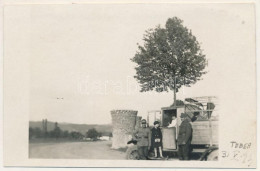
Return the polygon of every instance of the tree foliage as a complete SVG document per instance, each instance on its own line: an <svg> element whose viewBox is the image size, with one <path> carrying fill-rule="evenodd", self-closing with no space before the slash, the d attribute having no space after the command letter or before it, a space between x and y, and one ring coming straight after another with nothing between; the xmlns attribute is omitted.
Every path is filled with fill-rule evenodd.
<svg viewBox="0 0 260 171"><path fill-rule="evenodd" d="M205 56L202 52L200 45L195 36L193 36L191 30L183 26L183 21L176 17L172 18L169 18L166 23L165 28L158 26L154 29L150 29L145 32L143 40L144 46L138 45L138 50L135 55L131 60L137 64L136 68L136 75L134 76L140 84L141 88L140 92L150 91L154 90L158 92L173 90L174 92L174 86L176 83L176 91L184 85L189 86L195 83L200 80L202 75L206 73L204 70L207 63Z"/></svg>
<svg viewBox="0 0 260 171"><path fill-rule="evenodd" d="M70 132L70 137L73 139L82 139L83 137L83 135L79 132L74 131Z"/></svg>
<svg viewBox="0 0 260 171"><path fill-rule="evenodd" d="M65 131L61 130L58 126L54 128L55 129L48 132L46 132L38 127L35 128L29 127L29 139L47 138L53 138L57 139L60 138L64 138L76 140L80 140L83 139L84 136L79 132L74 131L70 132L66 130Z"/></svg>
<svg viewBox="0 0 260 171"><path fill-rule="evenodd" d="M35 128L29 127L29 139L34 138L32 137L39 138L44 137L44 132L38 127Z"/></svg>
<svg viewBox="0 0 260 171"><path fill-rule="evenodd" d="M97 131L94 127L93 129L89 129L87 133L87 137L92 139L95 140L97 139L98 136L99 138L100 134L101 133L97 132Z"/></svg>

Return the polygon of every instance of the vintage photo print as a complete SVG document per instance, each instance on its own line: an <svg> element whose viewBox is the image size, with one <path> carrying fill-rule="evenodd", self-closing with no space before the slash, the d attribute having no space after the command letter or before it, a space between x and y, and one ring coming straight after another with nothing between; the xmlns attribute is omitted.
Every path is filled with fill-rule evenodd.
<svg viewBox="0 0 260 171"><path fill-rule="evenodd" d="M114 2L98 3L90 0L85 3L57 4L5 4L4 9L4 156L4 166L72 167L147 167L156 168L160 167L175 168L256 168L256 32L255 3L183 3L171 1L151 3L140 1L133 3Z"/></svg>

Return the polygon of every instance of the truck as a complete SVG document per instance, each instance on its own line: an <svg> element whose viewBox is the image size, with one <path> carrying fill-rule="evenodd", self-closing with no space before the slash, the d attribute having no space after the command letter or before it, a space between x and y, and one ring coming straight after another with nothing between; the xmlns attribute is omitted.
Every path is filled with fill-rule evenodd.
<svg viewBox="0 0 260 171"><path fill-rule="evenodd" d="M192 128L191 153L195 153L199 155L199 160L204 161L202 160L214 161L218 160L218 124L219 116L218 101L217 97L213 96L205 96L203 97L198 97L186 98L182 103L168 107L163 107L159 110L148 111L147 119L148 127L151 129L153 126L154 121L159 121L160 123L162 134L162 149L164 153L172 153L176 154L178 150L177 140L179 127L181 122L180 115L184 113L188 114ZM130 160L138 159L137 147L135 141L131 141L132 145L128 147L126 154L126 158ZM177 121L176 127L168 127L171 122L172 115L176 117Z"/></svg>

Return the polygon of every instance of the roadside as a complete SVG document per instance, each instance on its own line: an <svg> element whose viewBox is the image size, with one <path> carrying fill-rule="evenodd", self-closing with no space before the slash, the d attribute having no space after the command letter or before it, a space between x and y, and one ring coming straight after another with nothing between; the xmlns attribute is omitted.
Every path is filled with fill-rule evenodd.
<svg viewBox="0 0 260 171"><path fill-rule="evenodd" d="M112 141L95 141L91 142L69 142L51 143L53 142L47 143L30 143L29 146L29 158L35 158L56 159L108 159L112 160L117 159L117 160L122 159L120 160L125 159L125 153L124 149L116 150L110 149Z"/></svg>
<svg viewBox="0 0 260 171"><path fill-rule="evenodd" d="M111 149L112 142L110 141L99 141L77 142L64 142L60 141L54 142L49 141L49 143L46 139L46 142L41 143L39 142L29 143L29 158L55 159L96 159L119 160L125 160L126 158L126 152L127 148L113 149ZM167 160L178 160L177 153L169 152L164 152L164 156L168 158ZM192 152L190 161L191 160L195 161L198 160L200 155Z"/></svg>

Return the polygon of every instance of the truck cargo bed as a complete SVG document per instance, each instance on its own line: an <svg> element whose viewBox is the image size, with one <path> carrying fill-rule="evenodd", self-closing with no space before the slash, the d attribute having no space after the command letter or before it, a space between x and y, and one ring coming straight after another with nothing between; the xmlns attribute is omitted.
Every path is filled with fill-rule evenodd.
<svg viewBox="0 0 260 171"><path fill-rule="evenodd" d="M201 144L210 145L217 145L218 143L218 121L196 121L192 123L191 122L193 130L192 141L191 143L194 144L203 145Z"/></svg>

